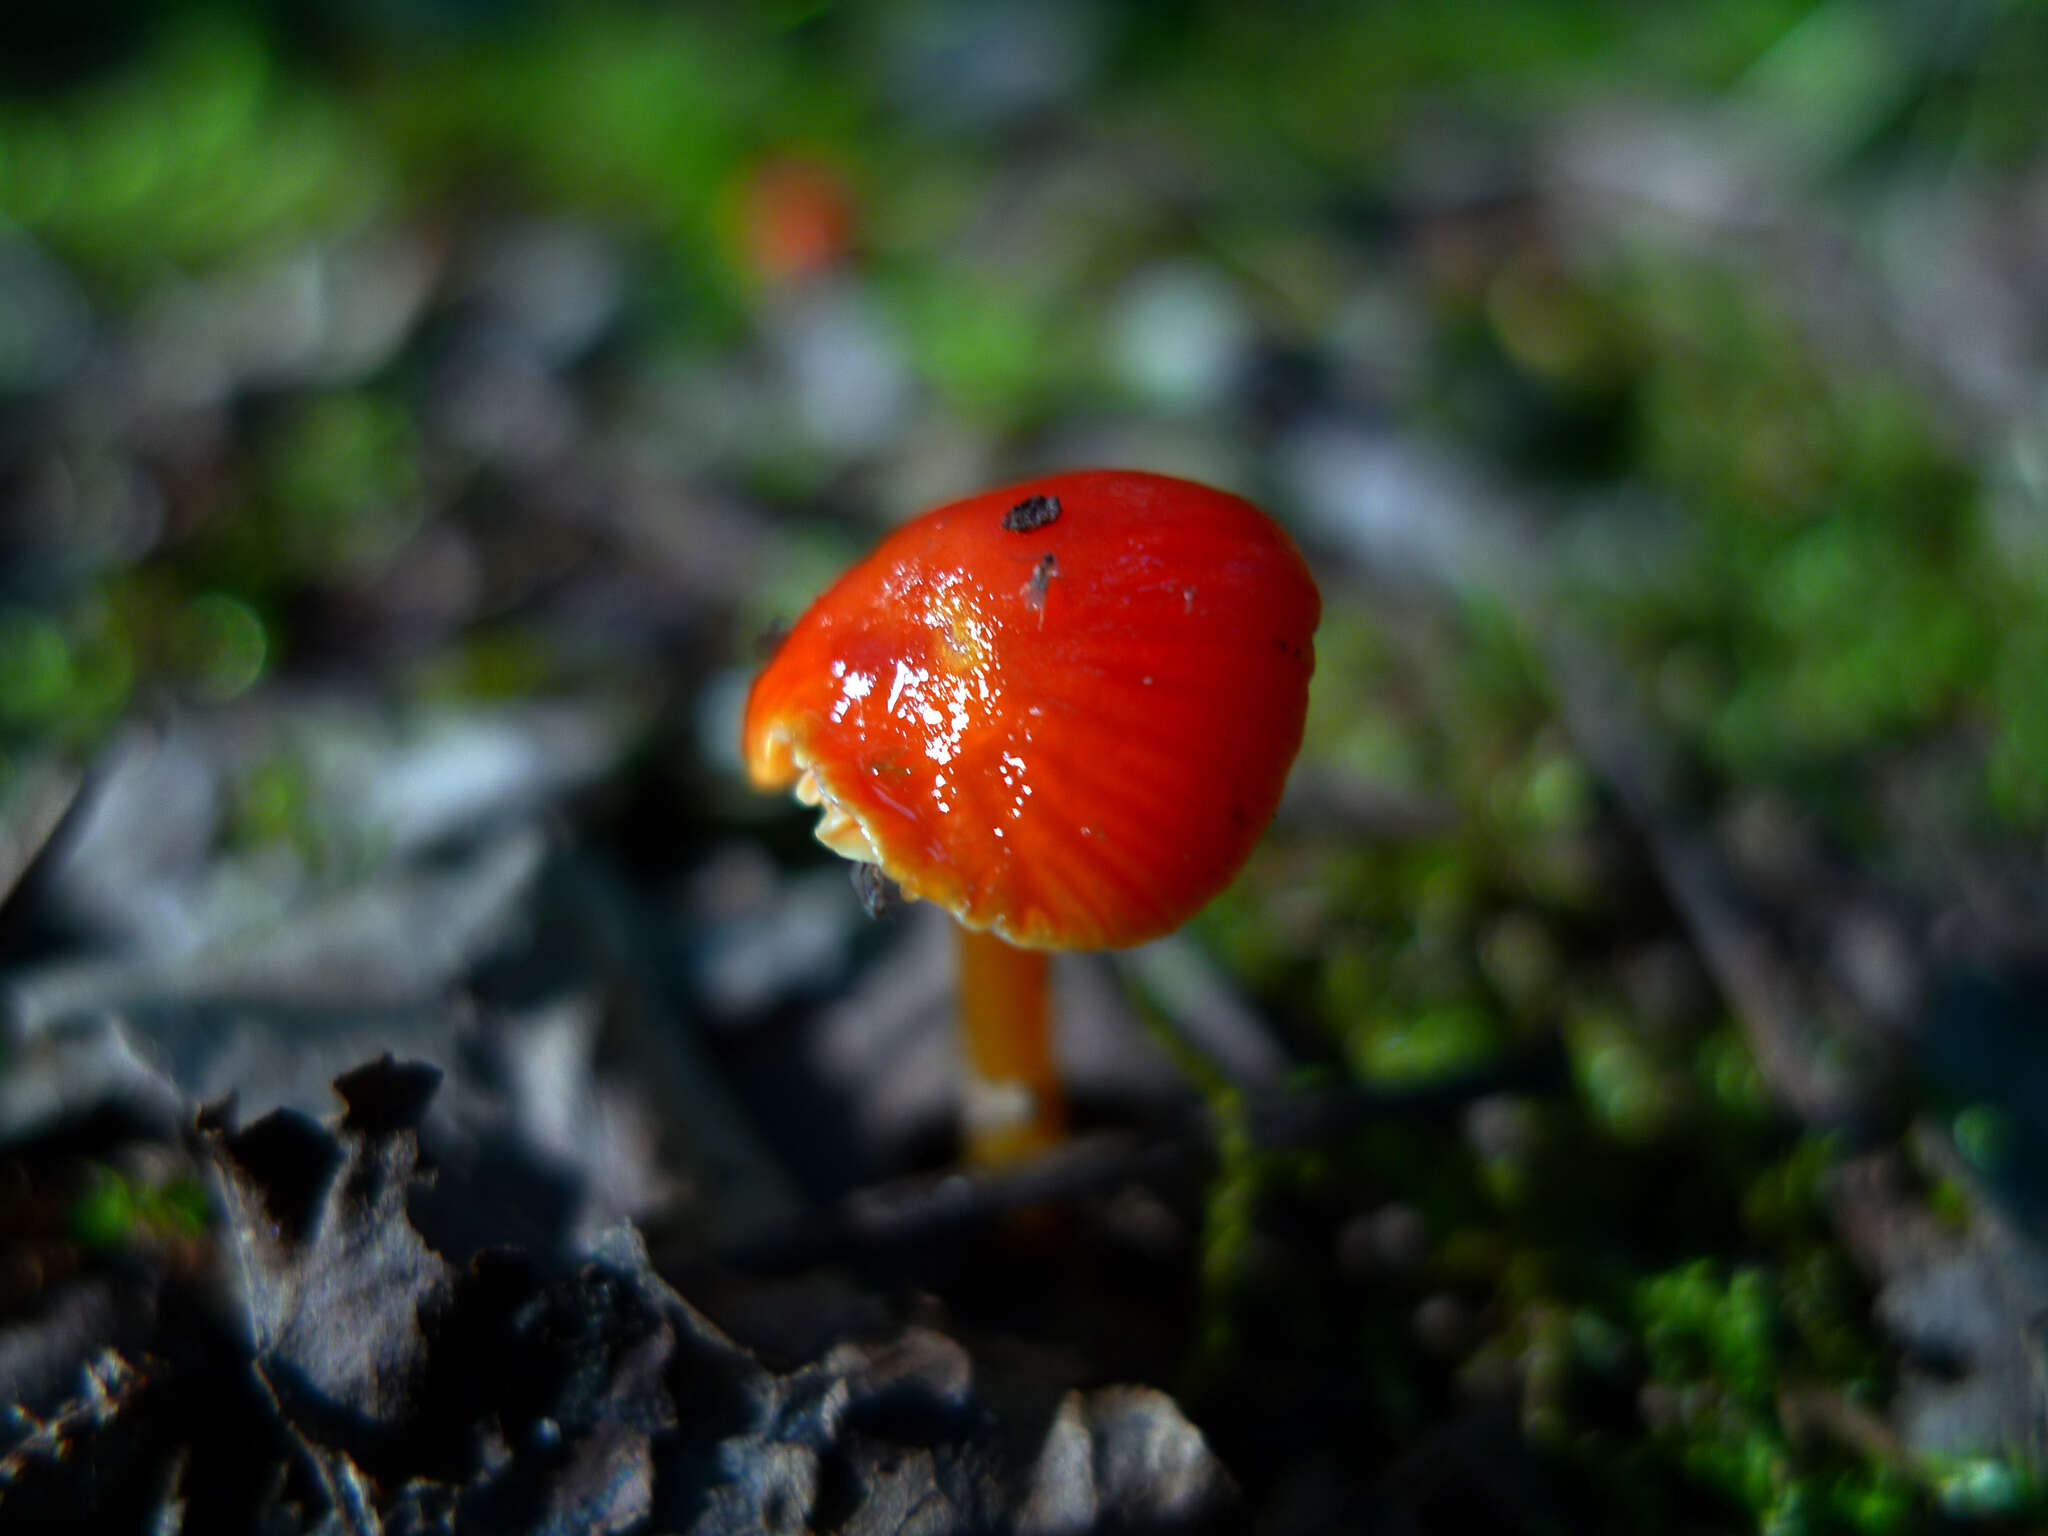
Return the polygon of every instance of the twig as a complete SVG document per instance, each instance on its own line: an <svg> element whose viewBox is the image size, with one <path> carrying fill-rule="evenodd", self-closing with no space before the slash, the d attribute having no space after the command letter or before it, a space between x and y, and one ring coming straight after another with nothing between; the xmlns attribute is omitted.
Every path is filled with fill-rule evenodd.
<svg viewBox="0 0 2048 1536"><path fill-rule="evenodd" d="M0 1461L0 1496L19 1479L31 1459L60 1459L68 1453L67 1438L77 1431L106 1424L115 1418L142 1384L142 1376L113 1349L106 1349L82 1366L82 1390L45 1419L39 1419L17 1404L7 1410L20 1422L31 1426L31 1432Z"/></svg>
<svg viewBox="0 0 2048 1536"><path fill-rule="evenodd" d="M1279 1092L1247 1097L1239 1117L1210 1111L1193 1116L1180 1131L1147 1137L1115 1132L1076 1138L1017 1168L998 1171L959 1170L872 1186L849 1195L825 1218L717 1251L720 1262L755 1273L790 1272L982 1225L1007 1211L1082 1197L1136 1180L1156 1180L1214 1167L1227 1118L1241 1125L1256 1149L1266 1151L1317 1144L1373 1123L1437 1119L1482 1097L1504 1092L1555 1092L1569 1083L1569 1067L1560 1041L1550 1036L1522 1053L1442 1081L1404 1090L1345 1087L1309 1092Z"/></svg>
<svg viewBox="0 0 2048 1536"><path fill-rule="evenodd" d="M1864 1118L1865 1085L1824 1057L1825 1046L1802 992L1764 921L1746 908L1716 851L1705 837L1687 829L1670 806L1664 787L1671 776L1652 732L1636 718L1618 683L1586 648L1552 633L1548 661L1571 737L1642 838L1664 888L1743 1027L1759 1069L1774 1094L1810 1125L1843 1125Z"/></svg>

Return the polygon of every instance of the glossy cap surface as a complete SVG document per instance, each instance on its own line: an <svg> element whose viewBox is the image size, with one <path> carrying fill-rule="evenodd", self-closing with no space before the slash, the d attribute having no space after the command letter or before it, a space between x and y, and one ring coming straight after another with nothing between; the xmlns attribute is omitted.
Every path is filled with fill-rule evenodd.
<svg viewBox="0 0 2048 1536"><path fill-rule="evenodd" d="M1301 740L1321 599L1300 553L1281 529L1246 500L1191 482L1142 472L1086 471L1045 477L951 503L900 527L818 599L789 633L752 688L743 732L752 780L822 806L818 837L845 856L880 865L909 895L941 904L967 925L1036 949L1123 947L1175 929L1230 881L1271 818Z"/></svg>

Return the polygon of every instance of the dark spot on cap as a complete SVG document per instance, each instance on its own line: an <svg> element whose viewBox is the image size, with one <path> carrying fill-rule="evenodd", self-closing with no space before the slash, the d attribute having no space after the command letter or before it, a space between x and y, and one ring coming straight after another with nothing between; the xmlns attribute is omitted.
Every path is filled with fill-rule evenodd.
<svg viewBox="0 0 2048 1536"><path fill-rule="evenodd" d="M1059 563L1055 554L1048 552L1041 556L1025 589L1025 601L1028 608L1034 611L1042 610L1050 581L1059 574Z"/></svg>
<svg viewBox="0 0 2048 1536"><path fill-rule="evenodd" d="M1002 526L1006 531L1028 533L1045 527L1056 521L1062 513L1061 503L1056 496L1032 495L1015 504L1003 515Z"/></svg>

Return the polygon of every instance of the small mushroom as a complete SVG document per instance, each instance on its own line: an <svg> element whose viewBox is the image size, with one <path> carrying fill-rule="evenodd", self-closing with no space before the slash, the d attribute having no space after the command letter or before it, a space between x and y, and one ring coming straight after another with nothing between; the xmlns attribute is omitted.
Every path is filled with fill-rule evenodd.
<svg viewBox="0 0 2048 1536"><path fill-rule="evenodd" d="M1046 1015L1046 951L1133 946L1176 929L1232 879L1272 816L1302 735L1321 598L1290 537L1246 500L1193 482L1131 470L1059 474L952 502L897 529L821 596L789 632L751 689L742 742L752 781L821 808L817 837L842 855L879 868L905 897L940 903L960 922L962 1019L969 1066L969 1153L996 1161L1044 1144L1058 1133L1060 1110Z"/></svg>

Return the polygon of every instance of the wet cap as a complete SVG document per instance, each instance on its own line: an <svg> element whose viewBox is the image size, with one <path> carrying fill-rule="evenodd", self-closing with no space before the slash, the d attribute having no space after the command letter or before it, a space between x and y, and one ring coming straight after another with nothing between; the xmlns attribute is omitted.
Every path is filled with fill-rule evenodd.
<svg viewBox="0 0 2048 1536"><path fill-rule="evenodd" d="M1321 598L1299 552L1283 530L1246 500L1193 482L1139 471L1084 471L1046 477L956 501L903 525L824 593L789 632L751 691L743 733L751 779L821 807L818 838L845 856L879 866L907 895L941 904L963 923L1035 949L1105 948L1137 944L1175 929L1231 880L1270 820L1301 741Z"/></svg>

